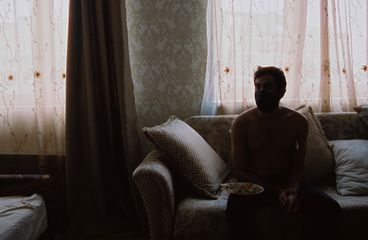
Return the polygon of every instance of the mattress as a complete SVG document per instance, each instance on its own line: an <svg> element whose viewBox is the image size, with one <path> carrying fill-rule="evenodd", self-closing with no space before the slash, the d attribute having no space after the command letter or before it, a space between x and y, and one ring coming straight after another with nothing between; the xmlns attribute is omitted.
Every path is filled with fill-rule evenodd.
<svg viewBox="0 0 368 240"><path fill-rule="evenodd" d="M34 194L30 196L14 196L0 197L0 240L35 240L46 230L47 226L47 216L45 203L42 197L38 194Z"/></svg>

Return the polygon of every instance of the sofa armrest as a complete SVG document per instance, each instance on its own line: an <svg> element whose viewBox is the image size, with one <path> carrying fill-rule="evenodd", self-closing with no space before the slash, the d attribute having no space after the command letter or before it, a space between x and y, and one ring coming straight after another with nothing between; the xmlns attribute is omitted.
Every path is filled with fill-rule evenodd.
<svg viewBox="0 0 368 240"><path fill-rule="evenodd" d="M171 173L166 164L160 160L162 157L157 151L151 151L133 173L133 178L142 199L145 208L148 224L150 240L167 240L172 239L173 234L173 230L175 210L175 205L173 181Z"/></svg>

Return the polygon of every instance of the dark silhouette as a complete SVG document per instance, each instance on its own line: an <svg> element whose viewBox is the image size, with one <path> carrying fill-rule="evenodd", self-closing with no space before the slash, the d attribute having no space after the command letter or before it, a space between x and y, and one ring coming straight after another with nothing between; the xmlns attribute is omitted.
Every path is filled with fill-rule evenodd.
<svg viewBox="0 0 368 240"><path fill-rule="evenodd" d="M245 196L231 194L228 199L227 210L227 217L230 229L234 239L257 239L258 235L256 228L255 214L266 207L273 207L292 219L300 219L301 234L292 239L337 239L336 229L338 225L341 212L339 204L329 196L307 185L304 181L304 161L306 153L306 144L308 132L308 123L306 118L301 114L291 109L279 106L279 102L286 92L286 80L282 70L275 67L259 67L254 75L255 97L257 107L248 110L239 115L234 121L231 129L233 170L239 181L256 183L264 187L265 191L257 195ZM285 239L289 230L286 230L280 238Z"/></svg>

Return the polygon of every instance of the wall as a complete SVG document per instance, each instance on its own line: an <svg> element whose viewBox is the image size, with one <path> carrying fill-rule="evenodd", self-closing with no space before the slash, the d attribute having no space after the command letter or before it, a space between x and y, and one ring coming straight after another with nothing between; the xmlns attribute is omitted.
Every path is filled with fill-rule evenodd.
<svg viewBox="0 0 368 240"><path fill-rule="evenodd" d="M130 58L132 74L134 84L139 128L156 125L166 121L170 115L175 115L182 119L192 115L199 115L203 95L206 61L206 0L126 0ZM147 145L147 141L143 138L144 150L146 152L152 147Z"/></svg>

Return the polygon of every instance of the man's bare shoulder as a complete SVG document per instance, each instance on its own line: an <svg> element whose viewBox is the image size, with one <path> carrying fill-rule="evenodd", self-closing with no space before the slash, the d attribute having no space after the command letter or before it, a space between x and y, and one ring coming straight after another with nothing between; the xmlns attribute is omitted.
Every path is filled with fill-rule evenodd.
<svg viewBox="0 0 368 240"><path fill-rule="evenodd" d="M256 118L255 117L257 110L256 106L252 108L248 109L241 113L233 120L231 128L234 130L234 129L239 130L243 129L244 130L250 121L251 121Z"/></svg>
<svg viewBox="0 0 368 240"><path fill-rule="evenodd" d="M242 123L247 122L255 118L257 113L257 108L255 107L248 109L239 114L234 120L234 123Z"/></svg>

